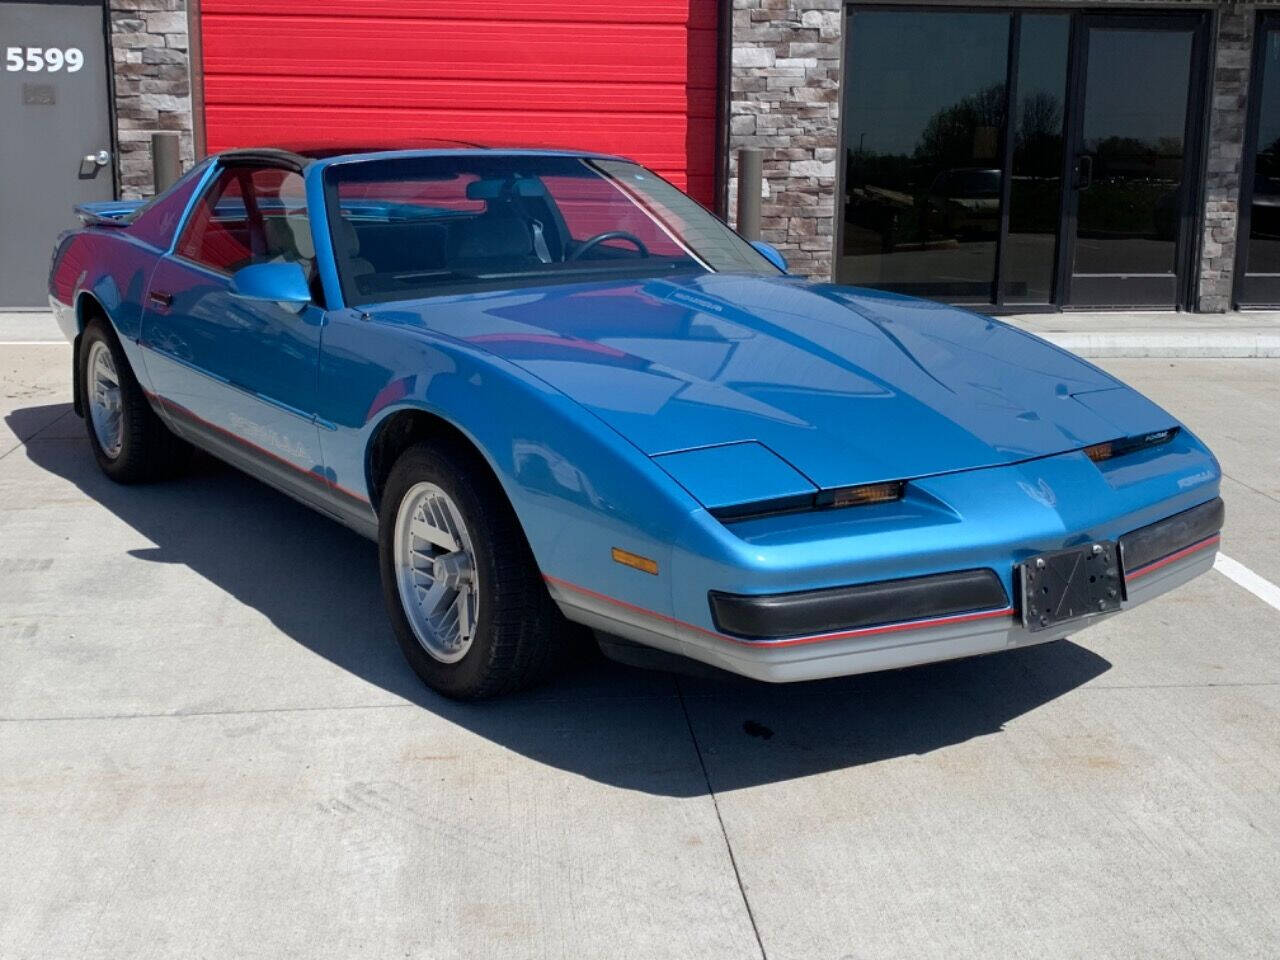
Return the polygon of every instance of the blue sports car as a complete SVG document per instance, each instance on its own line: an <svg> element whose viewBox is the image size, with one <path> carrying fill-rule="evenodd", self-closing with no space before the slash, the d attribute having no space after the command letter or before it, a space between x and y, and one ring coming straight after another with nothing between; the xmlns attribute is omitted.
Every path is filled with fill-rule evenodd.
<svg viewBox="0 0 1280 960"><path fill-rule="evenodd" d="M74 349L75 402L102 470L124 484L171 475L194 444L377 541L387 609L404 654L425 683L450 697L479 698L514 690L548 673L573 623L588 626L616 656L647 646L764 680L791 681L899 667L1055 640L1179 585L1212 567L1223 519L1219 464L1202 443L1168 413L1094 366L999 321L936 303L790 278L776 250L746 241L664 180L626 159L574 152L438 148L373 152L238 150L209 158L148 204L110 203L82 208L83 227L60 238L51 268L51 304Z"/></svg>

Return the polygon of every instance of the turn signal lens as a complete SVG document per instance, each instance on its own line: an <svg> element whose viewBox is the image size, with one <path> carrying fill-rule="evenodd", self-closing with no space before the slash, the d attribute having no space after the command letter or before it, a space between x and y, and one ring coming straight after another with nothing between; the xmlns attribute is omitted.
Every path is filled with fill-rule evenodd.
<svg viewBox="0 0 1280 960"><path fill-rule="evenodd" d="M896 501L903 497L906 485L905 481L889 481L823 491L810 495L802 495L710 509L711 514L723 522L731 522L785 514L867 505Z"/></svg>
<svg viewBox="0 0 1280 960"><path fill-rule="evenodd" d="M1098 463L1151 447L1161 445L1170 441L1177 433L1179 428L1161 430L1148 434L1129 437L1085 447L1084 451L1091 461Z"/></svg>
<svg viewBox="0 0 1280 960"><path fill-rule="evenodd" d="M615 562L652 575L658 575L658 564L654 560L614 547L611 551L612 558Z"/></svg>
<svg viewBox="0 0 1280 960"><path fill-rule="evenodd" d="M1085 452L1089 459L1095 462L1099 462L1109 459L1113 456L1113 444L1110 442L1095 445L1085 448Z"/></svg>
<svg viewBox="0 0 1280 960"><path fill-rule="evenodd" d="M833 498L830 505L834 507L848 507L895 501L900 499L903 495L905 484L899 480L894 482L876 483L834 490Z"/></svg>

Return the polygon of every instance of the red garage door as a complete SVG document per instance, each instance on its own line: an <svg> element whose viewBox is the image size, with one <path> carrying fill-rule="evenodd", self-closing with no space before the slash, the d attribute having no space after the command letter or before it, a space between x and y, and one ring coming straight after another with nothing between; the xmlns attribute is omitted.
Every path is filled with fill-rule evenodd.
<svg viewBox="0 0 1280 960"><path fill-rule="evenodd" d="M717 49L715 0L629 0L625 3L561 0L201 0L207 149L288 143L394 144L434 138L589 149L633 157L658 171L708 205L713 204Z"/></svg>

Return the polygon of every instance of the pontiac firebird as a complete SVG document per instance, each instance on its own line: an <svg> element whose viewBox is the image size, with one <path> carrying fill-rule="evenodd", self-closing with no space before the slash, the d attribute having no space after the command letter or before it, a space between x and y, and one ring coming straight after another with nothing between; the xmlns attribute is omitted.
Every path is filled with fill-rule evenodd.
<svg viewBox="0 0 1280 960"><path fill-rule="evenodd" d="M500 695L546 675L573 622L591 628L615 654L642 645L766 681L792 681L900 667L1053 641L1176 587L1212 567L1223 519L1218 462L1192 432L1155 404L1087 362L994 319L938 303L792 278L772 246L747 242L663 179L627 159L567 151L478 149L444 144L404 151L238 150L209 158L148 204L119 202L81 207L83 227L58 239L50 279L51 305L73 349L74 399L101 470L123 484L171 476L193 444L377 541L387 610L406 659L429 686L455 698Z"/></svg>

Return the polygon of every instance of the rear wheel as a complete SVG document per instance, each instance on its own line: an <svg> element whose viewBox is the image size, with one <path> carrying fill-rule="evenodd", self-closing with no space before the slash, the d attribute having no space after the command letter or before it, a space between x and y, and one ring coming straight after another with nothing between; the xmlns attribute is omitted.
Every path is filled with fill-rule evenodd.
<svg viewBox="0 0 1280 960"><path fill-rule="evenodd" d="M420 679L444 695L460 699L477 699L500 695L535 683L551 672L563 630L516 518L500 488L482 464L466 451L417 445L404 452L391 470L382 501L378 542L384 597L401 649Z"/></svg>
<svg viewBox="0 0 1280 960"><path fill-rule="evenodd" d="M79 355L79 374L88 436L96 461L109 478L121 483L139 483L172 474L185 459L188 449L182 441L170 432L151 408L113 331L105 320L95 319L88 324L82 336Z"/></svg>

